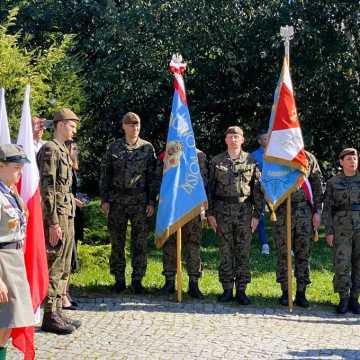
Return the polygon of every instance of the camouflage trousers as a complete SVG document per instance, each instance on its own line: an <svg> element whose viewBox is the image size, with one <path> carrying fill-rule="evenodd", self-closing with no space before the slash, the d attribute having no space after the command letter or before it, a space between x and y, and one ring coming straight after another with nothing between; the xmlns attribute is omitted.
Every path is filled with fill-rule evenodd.
<svg viewBox="0 0 360 360"><path fill-rule="evenodd" d="M126 264L125 251L126 235L129 220L131 224L131 252L132 258L131 263L133 271L132 274L132 280L141 280L145 274L147 265L147 238L149 230L149 220L146 216L146 204L139 202L135 204L125 204L122 202L111 202L108 220L108 227L111 245L110 266L110 271L116 278L120 280L125 278L125 272Z"/></svg>
<svg viewBox="0 0 360 360"><path fill-rule="evenodd" d="M353 230L351 225L346 227L335 223L334 226L335 231L334 238L335 238L333 251L334 259L334 268L335 272L333 280L334 291L339 293L343 296L348 296L350 291L354 297L358 297L360 292L360 230Z"/></svg>
<svg viewBox="0 0 360 360"><path fill-rule="evenodd" d="M59 222L63 235L56 246L49 245L49 226L44 221L44 227L46 246L49 277L49 283L48 292L44 304L44 312L54 312L58 309L62 309L62 296L66 290L67 282L68 282L71 270L71 259L73 246L74 230L74 218L70 217L67 215L58 215Z"/></svg>
<svg viewBox="0 0 360 360"><path fill-rule="evenodd" d="M197 280L201 275L201 269L200 246L202 234L202 225L200 216L198 216L182 227L182 244L184 249L186 266L190 281L191 280ZM163 247L163 274L167 280L174 280L176 272L176 236L172 235L166 242Z"/></svg>
<svg viewBox="0 0 360 360"><path fill-rule="evenodd" d="M251 280L250 267L249 262L251 242L251 229L252 207L250 203L230 204L218 201L215 205L215 215L218 225L217 234L220 239L219 250L220 256L219 275L219 279L224 289L232 289L235 285L237 289L245 290L247 285Z"/></svg>
<svg viewBox="0 0 360 360"><path fill-rule="evenodd" d="M313 233L312 220L312 210L308 203L304 202L292 204L291 230L292 248L294 253L295 273L295 277L297 282L297 289L302 292L310 282L309 268L310 244ZM277 253L277 270L276 274L277 278L277 282L281 284L282 290L288 290L287 265L287 235L286 212L287 206L286 202L280 206L276 212L277 220L274 225L273 230L273 237L275 242Z"/></svg>

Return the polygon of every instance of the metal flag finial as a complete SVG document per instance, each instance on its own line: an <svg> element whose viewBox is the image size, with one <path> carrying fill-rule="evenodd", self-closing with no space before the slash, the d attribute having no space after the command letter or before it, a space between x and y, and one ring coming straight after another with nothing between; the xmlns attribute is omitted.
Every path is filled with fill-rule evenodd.
<svg viewBox="0 0 360 360"><path fill-rule="evenodd" d="M182 55L178 53L172 55L172 59L171 61L178 64L181 64L183 60Z"/></svg>
<svg viewBox="0 0 360 360"><path fill-rule="evenodd" d="M285 26L280 28L280 34L284 42L285 50L285 55L289 63L289 54L290 40L292 40L294 35L294 30L293 26L289 26L287 25Z"/></svg>

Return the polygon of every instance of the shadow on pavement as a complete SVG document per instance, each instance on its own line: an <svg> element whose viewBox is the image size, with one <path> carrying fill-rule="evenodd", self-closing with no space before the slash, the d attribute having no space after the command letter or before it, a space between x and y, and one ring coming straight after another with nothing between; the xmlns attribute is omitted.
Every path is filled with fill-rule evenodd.
<svg viewBox="0 0 360 360"><path fill-rule="evenodd" d="M349 360L360 359L360 350L351 349L335 348L331 349L330 347L326 349L310 349L302 351L292 351L288 353L291 355L291 359L311 360L320 359L333 359L335 355L344 360Z"/></svg>

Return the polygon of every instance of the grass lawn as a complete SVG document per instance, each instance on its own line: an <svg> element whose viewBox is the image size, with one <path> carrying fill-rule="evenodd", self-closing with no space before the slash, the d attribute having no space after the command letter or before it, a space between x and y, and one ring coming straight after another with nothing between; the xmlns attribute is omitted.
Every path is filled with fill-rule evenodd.
<svg viewBox="0 0 360 360"><path fill-rule="evenodd" d="M94 200L86 210L85 217L85 243L79 245L78 251L81 267L80 271L71 277L73 293L80 296L112 295L111 287L114 281L109 271L108 259L110 251L110 244L100 244L100 240L106 243L106 227L105 222L98 210L99 203ZM269 220L267 223L271 249L270 256L261 256L259 240L255 234L252 241L251 262L252 281L248 288L248 294L256 305L277 306L277 297L281 295L280 286L276 282L275 269L276 259L274 245L271 238L271 224ZM332 257L331 250L326 246L322 233L320 233L320 241L312 242L311 261L311 277L312 283L308 288L308 297L313 306L324 306L337 303L339 297L333 293L332 280ZM223 291L218 279L218 266L219 260L217 240L213 233L210 229L204 229L202 244L202 260L204 268L203 275L200 281L200 288L206 296L208 301L216 301L216 296ZM148 238L148 248L149 252L147 272L142 284L150 291L149 296L158 297L156 289L161 287L165 281L162 275L162 251L155 248L152 237ZM130 245L128 240L126 250L127 258L126 279L128 285L131 281ZM186 291L188 279L184 268L184 291ZM191 299L184 294L184 301ZM131 291L126 290L125 294Z"/></svg>

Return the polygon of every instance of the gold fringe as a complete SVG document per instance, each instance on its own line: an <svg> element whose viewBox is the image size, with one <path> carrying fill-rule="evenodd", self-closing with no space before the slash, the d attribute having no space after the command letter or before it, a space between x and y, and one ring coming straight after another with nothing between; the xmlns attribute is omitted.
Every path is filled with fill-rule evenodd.
<svg viewBox="0 0 360 360"><path fill-rule="evenodd" d="M271 213L271 217L270 218L272 222L276 222L277 220L276 214L275 211L272 211Z"/></svg>
<svg viewBox="0 0 360 360"><path fill-rule="evenodd" d="M313 241L316 242L319 240L319 236L318 231L315 231L313 237Z"/></svg>
<svg viewBox="0 0 360 360"><path fill-rule="evenodd" d="M201 203L197 206L187 213L175 223L169 227L159 236L155 238L155 244L158 249L162 247L170 236L174 233L180 228L197 216L199 216L201 212L202 211L208 209L208 202L206 201L202 203Z"/></svg>

